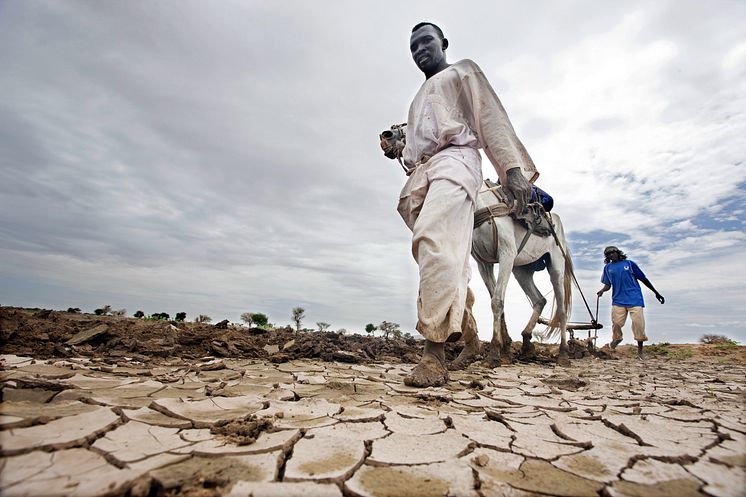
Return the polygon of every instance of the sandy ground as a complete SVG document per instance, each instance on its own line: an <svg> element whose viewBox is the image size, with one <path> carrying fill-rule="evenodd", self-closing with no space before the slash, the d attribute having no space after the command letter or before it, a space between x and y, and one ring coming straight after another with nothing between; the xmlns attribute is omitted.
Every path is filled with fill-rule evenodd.
<svg viewBox="0 0 746 497"><path fill-rule="evenodd" d="M419 344L362 337L327 338L325 334L243 333L245 353L229 336L230 330L174 324L2 308L0 312L2 347L2 403L0 407L0 495L220 496L518 496L541 495L572 496L746 496L746 367L743 347L660 345L649 348L649 360L640 362L629 347L611 355L585 355L563 369L548 361L549 349L535 363L520 363L489 369L473 365L440 388L416 389L403 386L402 378L410 369ZM318 352L292 352L297 343L323 343ZM147 334L152 325L164 332Z"/></svg>

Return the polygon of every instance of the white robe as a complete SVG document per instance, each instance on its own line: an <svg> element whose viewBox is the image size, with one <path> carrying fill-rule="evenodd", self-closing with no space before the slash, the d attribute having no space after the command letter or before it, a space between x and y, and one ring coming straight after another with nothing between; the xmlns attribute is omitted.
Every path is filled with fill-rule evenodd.
<svg viewBox="0 0 746 497"><path fill-rule="evenodd" d="M411 172L400 196L398 210L407 225L413 232L412 251L420 271L417 331L427 339L436 342L444 342L450 334L460 331L468 282L474 206L482 180L480 148L484 149L504 185L508 168L520 167L527 180L534 181L539 175L530 157L514 131L506 113L494 91L478 66L470 60L463 60L450 66L424 82L411 104L408 117L406 146L403 153L404 162Z"/></svg>

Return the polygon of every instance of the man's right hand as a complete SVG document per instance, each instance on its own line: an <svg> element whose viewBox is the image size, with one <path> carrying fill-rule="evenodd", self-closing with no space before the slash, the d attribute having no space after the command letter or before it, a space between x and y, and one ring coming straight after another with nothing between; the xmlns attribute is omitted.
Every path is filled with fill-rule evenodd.
<svg viewBox="0 0 746 497"><path fill-rule="evenodd" d="M523 213L527 205L530 201L531 195L531 186L524 176L520 167L517 167L507 170L507 178L505 187L515 199L515 214L519 215Z"/></svg>
<svg viewBox="0 0 746 497"><path fill-rule="evenodd" d="M598 291L597 294L598 297L601 297L605 291L602 289Z"/></svg>

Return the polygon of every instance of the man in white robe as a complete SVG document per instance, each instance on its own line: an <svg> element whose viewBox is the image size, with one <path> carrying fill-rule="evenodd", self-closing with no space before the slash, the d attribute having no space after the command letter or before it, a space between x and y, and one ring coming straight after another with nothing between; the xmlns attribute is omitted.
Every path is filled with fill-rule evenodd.
<svg viewBox="0 0 746 497"><path fill-rule="evenodd" d="M404 380L407 385L424 387L442 385L449 379L445 365L444 342L459 340L470 276L469 261L475 201L482 181L480 147L497 170L501 183L514 198L516 212L522 212L530 197L531 184L539 175L525 148L517 137L500 101L479 67L470 59L448 64L445 52L449 44L439 27L429 23L420 23L412 29L410 48L413 59L426 78L411 104L408 117L406 146L402 154L409 178L400 195L398 211L413 233L412 252L418 264L420 276L417 331L426 339L422 360Z"/></svg>

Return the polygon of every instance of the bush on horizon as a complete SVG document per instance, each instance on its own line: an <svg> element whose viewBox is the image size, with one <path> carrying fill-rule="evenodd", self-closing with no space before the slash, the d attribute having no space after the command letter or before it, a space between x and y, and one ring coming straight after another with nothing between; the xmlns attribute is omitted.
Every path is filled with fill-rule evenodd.
<svg viewBox="0 0 746 497"><path fill-rule="evenodd" d="M711 334L706 334L700 337L700 343L708 345L718 345L733 346L737 346L738 342L727 337L723 335Z"/></svg>

